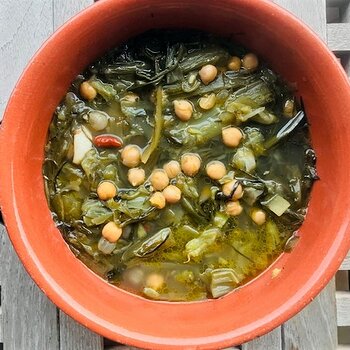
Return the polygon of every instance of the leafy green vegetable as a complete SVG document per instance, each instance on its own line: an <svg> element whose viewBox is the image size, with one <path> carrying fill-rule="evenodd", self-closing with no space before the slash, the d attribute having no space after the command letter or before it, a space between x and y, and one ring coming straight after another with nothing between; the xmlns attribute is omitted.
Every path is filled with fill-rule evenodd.
<svg viewBox="0 0 350 350"><path fill-rule="evenodd" d="M232 268L221 268L219 269L214 269L209 272L211 281L210 286L210 291L213 297L213 298L217 298L226 294L233 290L237 285L241 281L235 272Z"/></svg>
<svg viewBox="0 0 350 350"><path fill-rule="evenodd" d="M55 194L52 198L51 203L60 220L69 222L75 219L79 219L81 214L82 199L78 193L74 191L70 191L72 192L68 192L60 194Z"/></svg>
<svg viewBox="0 0 350 350"><path fill-rule="evenodd" d="M265 142L265 149L269 149L274 146L278 143L280 142L292 133L299 127L303 124L305 123L305 114L303 111L299 111L296 115L285 124L276 134L276 135L271 138Z"/></svg>
<svg viewBox="0 0 350 350"><path fill-rule="evenodd" d="M191 241L187 242L185 249L187 256L189 262L191 258L195 258L199 257L203 254L204 254L208 247L214 243L216 239L220 232L218 228L211 228L202 232L200 236L197 238L192 239Z"/></svg>
<svg viewBox="0 0 350 350"><path fill-rule="evenodd" d="M112 84L107 84L98 79L90 79L89 83L90 83L93 88L108 102L114 100L116 97L117 93Z"/></svg>
<svg viewBox="0 0 350 350"><path fill-rule="evenodd" d="M161 136L161 134L163 126L162 105L162 88L158 86L156 93L156 99L155 122L155 127L154 132L150 141L146 147L143 151L141 158L141 161L146 164L152 154L158 146Z"/></svg>
<svg viewBox="0 0 350 350"><path fill-rule="evenodd" d="M250 148L244 146L239 148L238 148L232 159L232 165L236 168L245 172L249 173L253 172L256 168L256 162L254 154Z"/></svg>
<svg viewBox="0 0 350 350"><path fill-rule="evenodd" d="M84 222L88 227L102 224L108 221L112 218L113 214L110 210L109 210L99 201L91 199L86 199L88 200L85 200L82 206L82 214Z"/></svg>
<svg viewBox="0 0 350 350"><path fill-rule="evenodd" d="M171 228L164 228L156 233L150 237L146 236L146 237L137 241L126 250L123 255L122 258L123 261L126 261L135 257L144 257L152 253L162 245L168 238L171 233Z"/></svg>

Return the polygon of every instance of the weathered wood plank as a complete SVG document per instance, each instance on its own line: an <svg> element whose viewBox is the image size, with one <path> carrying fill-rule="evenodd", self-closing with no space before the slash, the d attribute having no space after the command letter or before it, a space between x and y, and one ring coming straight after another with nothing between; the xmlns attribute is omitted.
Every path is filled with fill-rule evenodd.
<svg viewBox="0 0 350 350"><path fill-rule="evenodd" d="M346 291L337 291L336 294L337 315L337 320L338 326L350 326L350 292Z"/></svg>
<svg viewBox="0 0 350 350"><path fill-rule="evenodd" d="M27 274L14 251L3 227L1 227L1 258L0 268L1 272L3 344L6 350L24 350L28 349L45 350L59 350L57 320L57 309L41 292ZM53 28L52 5L51 1L20 0L16 1L5 0L0 2L0 53L1 57L0 72L2 82L0 86L0 119L2 117L8 97L24 67L34 53L51 33Z"/></svg>
<svg viewBox="0 0 350 350"><path fill-rule="evenodd" d="M350 251L344 260L340 268L340 270L350 270Z"/></svg>
<svg viewBox="0 0 350 350"><path fill-rule="evenodd" d="M57 319L57 309L38 288L27 274L14 251L2 224L0 228L1 242L1 260L0 265L2 272L2 298L3 324L3 339L4 349L9 350L25 350L29 349L42 350L59 350Z"/></svg>
<svg viewBox="0 0 350 350"><path fill-rule="evenodd" d="M71 349L78 350L98 350L103 349L103 338L84 327L76 322L62 311L61 310L59 314L60 330L60 349L63 350Z"/></svg>
<svg viewBox="0 0 350 350"><path fill-rule="evenodd" d="M264 336L257 338L250 342L246 343L242 345L242 350L267 350L265 349L274 350L282 350L282 346L281 327L279 327Z"/></svg>
<svg viewBox="0 0 350 350"><path fill-rule="evenodd" d="M103 349L103 338L100 336L92 332L76 322L67 315L61 311L59 311L60 339L60 349L63 350L69 349L80 350L99 350ZM93 3L93 0L82 0L78 1L72 0L55 0L53 6L53 25L55 30L65 22L82 10Z"/></svg>
<svg viewBox="0 0 350 350"><path fill-rule="evenodd" d="M274 0L275 3L286 9L291 12L312 28L319 36L321 38L326 42L326 0Z"/></svg>
<svg viewBox="0 0 350 350"><path fill-rule="evenodd" d="M0 305L0 343L3 343L3 317L2 312L2 308Z"/></svg>
<svg viewBox="0 0 350 350"><path fill-rule="evenodd" d="M329 284L312 303L293 318L282 326L282 334L284 341L284 349L289 350L295 349L302 350L336 349L337 343L337 325L335 299L335 284L333 279Z"/></svg>
<svg viewBox="0 0 350 350"><path fill-rule="evenodd" d="M55 0L53 6L53 15L54 31L68 20L81 11L85 8L93 4L94 0L78 0L80 1L72 0Z"/></svg>
<svg viewBox="0 0 350 350"><path fill-rule="evenodd" d="M0 89L0 119L1 119L9 96L24 67L28 62L32 55L52 32L53 25L52 22L52 1L22 0L2 0L0 3L0 53L1 60L0 69L1 80Z"/></svg>
<svg viewBox="0 0 350 350"><path fill-rule="evenodd" d="M333 51L350 51L350 23L329 23L331 24L327 24L327 39L329 48Z"/></svg>

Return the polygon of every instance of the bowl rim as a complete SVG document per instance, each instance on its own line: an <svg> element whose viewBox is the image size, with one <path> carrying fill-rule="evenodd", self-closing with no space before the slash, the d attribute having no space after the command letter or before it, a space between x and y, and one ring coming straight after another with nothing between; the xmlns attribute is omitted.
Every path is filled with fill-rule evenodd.
<svg viewBox="0 0 350 350"><path fill-rule="evenodd" d="M83 314L59 293L48 280L48 276L44 276L35 263L30 263L33 259L32 252L27 251L24 234L16 221L16 213L12 212L13 192L3 190L0 194L0 206L9 237L19 257L27 271L42 291L62 310L76 320L103 336L136 346L157 349L164 349L164 344L155 342L145 341L109 331L101 326L97 321L90 318ZM339 267L347 253L350 246L350 234L346 243L334 250L332 258L325 272L315 278L300 300L287 310L270 320L263 329L257 328L251 332L250 336L237 339L239 343L247 341L270 331L297 313L304 307L323 289ZM11 132L11 127L16 121L7 117L11 105L16 98L17 92L22 88L28 72L37 59L46 49L49 43L59 40L66 30L75 25L84 17L88 15L92 16L98 11L108 9L108 4L116 0L100 0L76 15L57 30L54 34L49 37L29 62L18 81L9 99L0 129L0 159L6 159L6 149L4 140ZM296 26L303 30L315 43L322 52L332 58L333 64L338 67L339 75L350 86L346 74L326 45L311 29L289 12L267 0L254 1L248 0L260 9L270 10L286 18ZM206 345L201 345L195 348L205 349L215 346L228 346L232 344L232 340L228 338L215 341ZM6 182L10 175L3 165L0 169L0 183ZM166 348L183 348L179 345L171 345ZM349 224L342 229L349 231ZM126 0L117 0L122 2Z"/></svg>

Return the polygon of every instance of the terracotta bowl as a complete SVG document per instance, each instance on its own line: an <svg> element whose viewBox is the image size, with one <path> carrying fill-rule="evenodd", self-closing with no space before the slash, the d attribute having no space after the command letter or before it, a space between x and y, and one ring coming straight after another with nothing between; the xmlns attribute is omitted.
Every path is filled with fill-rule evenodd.
<svg viewBox="0 0 350 350"><path fill-rule="evenodd" d="M221 348L245 342L271 330L298 312L317 295L335 273L350 246L349 220L350 216L350 126L349 122L350 90L347 78L333 55L309 29L290 14L265 0L167 0L101 0L67 23L51 37L33 58L16 86L9 102L1 129L0 171L1 207L11 240L25 267L38 285L58 307L84 325L108 338L144 348L163 349L167 348L198 349ZM110 285L98 277L73 256L54 224L45 198L42 174L43 152L49 124L54 111L75 76L100 55L130 37L155 27L184 27L195 28L231 37L254 51L287 80L297 86L298 93L303 97L311 127L312 142L318 156L317 168L321 179L314 187L306 220L300 230L300 242L292 253L282 255L272 266L250 283L218 300L184 303L155 302L138 297ZM272 270L281 268L280 274L272 279Z"/></svg>

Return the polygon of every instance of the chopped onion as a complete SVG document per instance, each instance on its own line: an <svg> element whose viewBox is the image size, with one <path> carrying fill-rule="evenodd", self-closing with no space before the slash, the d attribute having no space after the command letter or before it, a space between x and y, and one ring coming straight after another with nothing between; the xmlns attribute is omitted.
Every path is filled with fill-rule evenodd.
<svg viewBox="0 0 350 350"><path fill-rule="evenodd" d="M239 169L249 173L254 170L255 170L256 166L256 161L253 153L251 149L247 147L242 147L237 150L237 151L233 157L232 162L235 167Z"/></svg>
<svg viewBox="0 0 350 350"><path fill-rule="evenodd" d="M160 294L158 292L151 288L147 287L146 287L143 289L143 293L147 296L152 299L158 299L160 298Z"/></svg>
<svg viewBox="0 0 350 350"><path fill-rule="evenodd" d="M92 144L88 137L85 134L81 128L80 128L75 131L74 136L74 150L73 163L76 164L80 164L83 159L88 151L92 148Z"/></svg>
<svg viewBox="0 0 350 350"><path fill-rule="evenodd" d="M94 110L96 111L90 111L88 115L89 117L88 121L90 125L94 130L99 131L100 131L106 128L108 124L109 117L107 113L100 111Z"/></svg>
<svg viewBox="0 0 350 350"><path fill-rule="evenodd" d="M112 243L108 241L103 237L101 237L98 243L98 248L102 253L107 254L111 254L115 248L116 247L116 243Z"/></svg>

